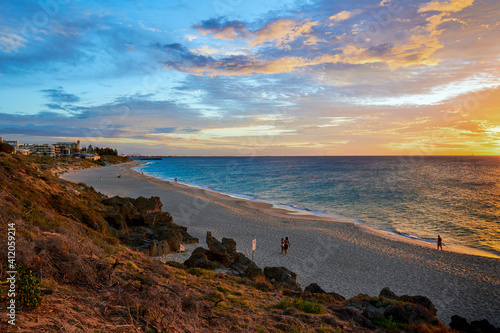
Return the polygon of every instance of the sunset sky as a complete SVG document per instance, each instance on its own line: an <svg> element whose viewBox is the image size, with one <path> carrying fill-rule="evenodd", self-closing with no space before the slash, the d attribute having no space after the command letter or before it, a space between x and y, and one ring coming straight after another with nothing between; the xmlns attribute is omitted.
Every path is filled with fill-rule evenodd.
<svg viewBox="0 0 500 333"><path fill-rule="evenodd" d="M412 0L352 1L320 0L298 1L287 0L127 1L99 1L44 0L38 1L1 1L0 6L0 136L23 143L47 143L81 140L83 145L117 147L119 152L164 155L451 155L500 155L500 2L496 0Z"/></svg>

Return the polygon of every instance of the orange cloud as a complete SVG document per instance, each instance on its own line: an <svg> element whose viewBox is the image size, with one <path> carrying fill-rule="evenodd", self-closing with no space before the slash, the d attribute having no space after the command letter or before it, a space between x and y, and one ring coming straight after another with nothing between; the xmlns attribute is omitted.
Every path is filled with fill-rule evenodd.
<svg viewBox="0 0 500 333"><path fill-rule="evenodd" d="M329 17L329 19L335 22L340 22L346 20L359 14L363 11L361 10L356 10L352 11L342 11L338 13L335 15Z"/></svg>
<svg viewBox="0 0 500 333"><path fill-rule="evenodd" d="M441 2L437 1L433 1L423 5L419 8L418 12L434 11L449 12L458 12L470 6L474 3L474 0L446 0L448 1Z"/></svg>
<svg viewBox="0 0 500 333"><path fill-rule="evenodd" d="M289 19L280 19L266 25L253 33L254 37L249 43L252 47L253 46L267 42L274 42L277 47L291 49L287 44L294 41L299 37L304 36L309 37L305 45L311 45L317 43L317 39L309 35L313 32L313 27L319 24L319 22L315 22L307 21L302 23Z"/></svg>

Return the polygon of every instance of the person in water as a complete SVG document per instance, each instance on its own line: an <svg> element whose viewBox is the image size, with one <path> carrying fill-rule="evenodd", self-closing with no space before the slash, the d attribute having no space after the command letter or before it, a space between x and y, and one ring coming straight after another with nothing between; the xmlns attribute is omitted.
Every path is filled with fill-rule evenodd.
<svg viewBox="0 0 500 333"><path fill-rule="evenodd" d="M287 254L287 251L290 245L289 238L287 237L286 236L283 245L284 243L284 254Z"/></svg>
<svg viewBox="0 0 500 333"><path fill-rule="evenodd" d="M442 250L443 250L442 245L442 237L441 239L440 235L438 235L437 244L437 250L441 249Z"/></svg>

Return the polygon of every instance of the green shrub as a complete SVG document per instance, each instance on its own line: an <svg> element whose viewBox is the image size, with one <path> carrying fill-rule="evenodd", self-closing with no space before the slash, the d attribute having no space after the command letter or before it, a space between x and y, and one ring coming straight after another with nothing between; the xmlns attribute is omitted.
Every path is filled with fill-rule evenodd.
<svg viewBox="0 0 500 333"><path fill-rule="evenodd" d="M203 273L201 269L196 267L191 267L193 268L190 268L186 271L190 274L198 277L199 276L203 275Z"/></svg>
<svg viewBox="0 0 500 333"><path fill-rule="evenodd" d="M216 274L213 271L195 267L191 268L190 268L186 271L190 274L198 277L200 276L215 277Z"/></svg>
<svg viewBox="0 0 500 333"><path fill-rule="evenodd" d="M392 316L388 316L390 317L383 317L380 319L372 321L377 325L382 327L389 332L398 332L404 329L404 325L401 323L394 320Z"/></svg>
<svg viewBox="0 0 500 333"><path fill-rule="evenodd" d="M166 264L172 267L183 269L187 268L186 267L184 264L174 261L167 261Z"/></svg>
<svg viewBox="0 0 500 333"><path fill-rule="evenodd" d="M42 302L42 296L39 289L40 283L38 279L33 276L31 271L24 266L25 265L20 264L17 268L17 299L20 303L20 306L25 309L34 309L38 307Z"/></svg>
<svg viewBox="0 0 500 333"><path fill-rule="evenodd" d="M323 306L316 301L308 301L301 298L289 299L291 298L287 297L280 302L275 306L279 309L284 309L292 307L297 309L306 313L317 314L321 314L326 312Z"/></svg>

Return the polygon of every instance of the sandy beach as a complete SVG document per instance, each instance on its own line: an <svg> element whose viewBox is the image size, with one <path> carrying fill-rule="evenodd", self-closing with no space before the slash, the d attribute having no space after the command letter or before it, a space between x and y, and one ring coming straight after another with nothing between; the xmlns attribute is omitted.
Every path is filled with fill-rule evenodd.
<svg viewBox="0 0 500 333"><path fill-rule="evenodd" d="M284 210L274 209L271 205L240 199L201 189L164 181L143 175L132 170L141 162L132 162L126 164L72 171L60 177L76 183L82 182L109 196L147 197L160 196L164 209L172 215L175 223L186 226L192 236L200 238L200 246L206 247L205 236L208 230L219 239L223 237L232 238L236 241L238 250L250 257L252 239L258 240L255 261L261 268L268 266L285 266L298 274L298 279L303 288L314 281L324 289L336 292L348 298L361 293L377 295L383 287L388 287L398 295L422 295L430 298L438 310L438 316L445 324L449 324L451 315L457 314L470 320L488 319L494 326L500 326L500 259L484 257L447 250L438 252L432 245L371 230L355 224L337 221L312 215L296 215ZM291 245L288 255L280 254L280 238L289 236Z"/></svg>

